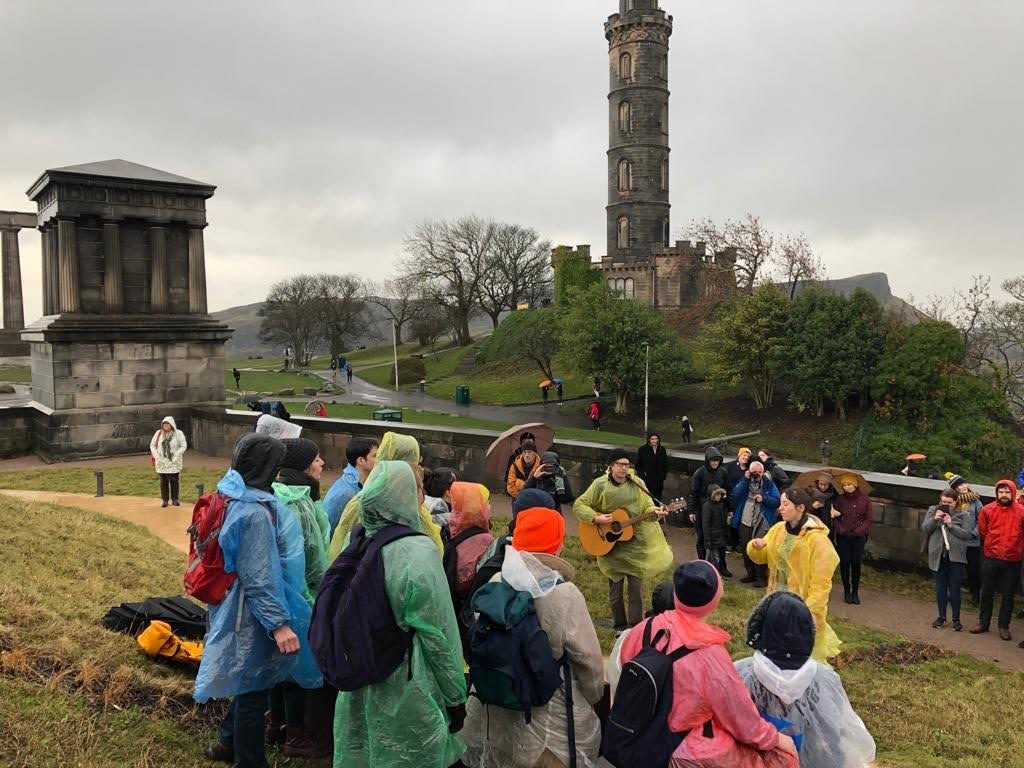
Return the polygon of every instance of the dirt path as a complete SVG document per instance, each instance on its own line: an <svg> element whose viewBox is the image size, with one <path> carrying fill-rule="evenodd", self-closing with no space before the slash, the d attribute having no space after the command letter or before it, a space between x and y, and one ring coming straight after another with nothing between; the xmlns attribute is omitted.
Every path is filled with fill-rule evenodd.
<svg viewBox="0 0 1024 768"><path fill-rule="evenodd" d="M995 631L978 637L966 631L977 622L977 611L965 602L962 617L965 630L957 634L950 627L938 631L930 626L936 614L932 603L908 597L867 590L861 590L862 605L844 604L841 587L835 587L831 596L830 611L834 614L867 626L991 662L1008 671L1024 671L1024 651L1018 648L1016 642L1001 641ZM100 498L85 494L8 490L1 490L4 494L22 499L78 507L105 514L143 526L163 540L183 552L187 551L188 539L185 531L191 520L191 506L161 508L159 500L150 498L107 496ZM666 534L679 562L694 559L696 555L692 533L682 529L669 527ZM739 555L730 555L730 568L736 576L727 582L726 589L748 589L737 581L743 569ZM493 515L510 517L510 502L506 497L497 496L492 499ZM576 535L576 520L571 514L567 519L567 535ZM1024 625L1015 620L1010 632L1017 631L1018 639L1024 639Z"/></svg>

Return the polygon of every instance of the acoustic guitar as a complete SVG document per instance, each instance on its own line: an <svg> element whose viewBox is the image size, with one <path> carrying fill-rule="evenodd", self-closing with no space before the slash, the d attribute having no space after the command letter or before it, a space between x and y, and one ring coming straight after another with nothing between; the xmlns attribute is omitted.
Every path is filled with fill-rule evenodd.
<svg viewBox="0 0 1024 768"><path fill-rule="evenodd" d="M599 557L609 554L617 543L628 541L634 538L636 526L644 522L659 520L658 508L642 515L631 516L628 510L620 508L610 513L613 519L609 524L596 524L579 521L578 526L578 534L582 547L588 554ZM677 499L667 505L670 514L685 509L688 503L682 499Z"/></svg>

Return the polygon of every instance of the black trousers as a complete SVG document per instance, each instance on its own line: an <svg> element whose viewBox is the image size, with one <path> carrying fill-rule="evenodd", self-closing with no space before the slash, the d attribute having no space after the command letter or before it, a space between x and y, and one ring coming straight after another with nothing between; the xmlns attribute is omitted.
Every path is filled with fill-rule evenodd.
<svg viewBox="0 0 1024 768"><path fill-rule="evenodd" d="M859 536L837 535L836 540L836 547L840 560L840 570L844 589L848 592L858 590L861 576L861 566L867 537Z"/></svg>
<svg viewBox="0 0 1024 768"><path fill-rule="evenodd" d="M233 699L226 716L219 729L219 740L222 744L234 748L235 768L266 768L264 716L268 701L267 690L236 695Z"/></svg>
<svg viewBox="0 0 1024 768"><path fill-rule="evenodd" d="M745 569L748 577L756 579L759 582L767 583L768 573L768 566L754 563L747 554L747 544L753 538L753 529L749 526L740 524L738 531L739 543L743 557Z"/></svg>
<svg viewBox="0 0 1024 768"><path fill-rule="evenodd" d="M159 473L161 492L161 497L164 502L179 500L179 473Z"/></svg>
<svg viewBox="0 0 1024 768"><path fill-rule="evenodd" d="M1001 600L997 627L1008 630L1013 611L1014 597L1022 563L983 557L981 567L981 579L979 625L987 629L991 622L995 594L1000 594Z"/></svg>

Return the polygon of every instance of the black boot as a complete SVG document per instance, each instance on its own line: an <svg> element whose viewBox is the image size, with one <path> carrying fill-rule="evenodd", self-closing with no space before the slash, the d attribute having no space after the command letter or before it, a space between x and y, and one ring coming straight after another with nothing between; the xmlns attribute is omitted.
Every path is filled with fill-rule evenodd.
<svg viewBox="0 0 1024 768"><path fill-rule="evenodd" d="M861 566L859 562L852 565L851 584L851 604L860 605L859 592L859 587Z"/></svg>
<svg viewBox="0 0 1024 768"><path fill-rule="evenodd" d="M843 584L844 594L844 602L848 604L852 604L852 595L850 583L850 571L848 563L840 563L840 567L841 579Z"/></svg>

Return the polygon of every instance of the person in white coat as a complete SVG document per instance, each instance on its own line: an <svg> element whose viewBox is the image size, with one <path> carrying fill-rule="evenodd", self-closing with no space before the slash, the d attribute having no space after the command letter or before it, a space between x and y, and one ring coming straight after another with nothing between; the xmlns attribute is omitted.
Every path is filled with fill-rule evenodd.
<svg viewBox="0 0 1024 768"><path fill-rule="evenodd" d="M183 433L177 429L173 416L168 416L163 419L160 429L154 434L150 444L151 461L160 480L162 507L167 507L170 502L175 506L180 506L179 495L179 477L183 464L183 457L187 447L187 442Z"/></svg>

